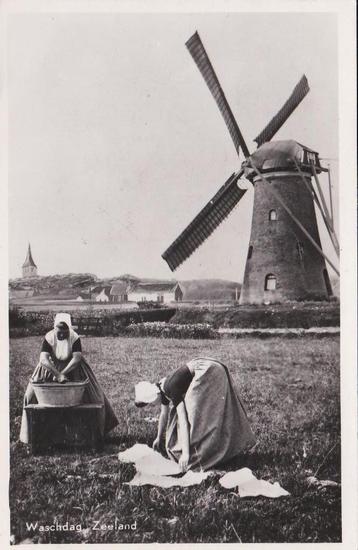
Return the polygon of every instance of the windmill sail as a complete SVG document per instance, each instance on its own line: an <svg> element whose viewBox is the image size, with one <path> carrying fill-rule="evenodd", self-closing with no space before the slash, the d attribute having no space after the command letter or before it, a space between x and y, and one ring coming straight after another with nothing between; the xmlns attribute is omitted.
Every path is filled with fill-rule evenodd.
<svg viewBox="0 0 358 550"><path fill-rule="evenodd" d="M214 99L217 104L232 138L238 155L240 154L240 146L246 158L249 156L249 152L240 130L228 103L208 56L202 43L198 33L197 32L185 43L203 77Z"/></svg>
<svg viewBox="0 0 358 550"><path fill-rule="evenodd" d="M260 134L253 140L257 143L258 147L264 143L271 140L273 137L308 93L309 87L307 79L305 75L303 75L288 99L280 110L272 119Z"/></svg>
<svg viewBox="0 0 358 550"><path fill-rule="evenodd" d="M181 234L161 256L168 264L172 272L191 255L211 234L230 213L244 195L246 191L245 189L240 189L237 184L238 180L244 172L242 171L232 175Z"/></svg>

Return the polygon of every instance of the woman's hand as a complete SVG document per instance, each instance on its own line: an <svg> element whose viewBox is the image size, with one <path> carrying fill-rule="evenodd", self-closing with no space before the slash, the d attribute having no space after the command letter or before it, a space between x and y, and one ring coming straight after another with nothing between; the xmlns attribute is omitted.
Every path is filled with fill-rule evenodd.
<svg viewBox="0 0 358 550"><path fill-rule="evenodd" d="M161 442L159 437L157 437L154 441L152 445L153 450L158 451L156 452L160 452Z"/></svg>
<svg viewBox="0 0 358 550"><path fill-rule="evenodd" d="M73 356L69 363L68 364L63 370L62 372L65 376L75 368L80 365L82 358L82 353L80 352L73 352Z"/></svg>
<svg viewBox="0 0 358 550"><path fill-rule="evenodd" d="M60 383L64 383L68 381L68 379L63 373L59 373L58 377L57 378L58 382Z"/></svg>
<svg viewBox="0 0 358 550"><path fill-rule="evenodd" d="M181 469L182 473L183 472L187 471L188 467L189 459L189 454L183 452L179 460L179 465Z"/></svg>

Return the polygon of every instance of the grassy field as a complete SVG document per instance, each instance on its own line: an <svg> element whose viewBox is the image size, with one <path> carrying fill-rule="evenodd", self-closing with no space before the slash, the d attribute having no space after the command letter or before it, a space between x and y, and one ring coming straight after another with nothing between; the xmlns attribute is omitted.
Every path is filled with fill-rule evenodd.
<svg viewBox="0 0 358 550"><path fill-rule="evenodd" d="M17 442L22 406L22 398L28 379L37 360L41 337L12 339L10 373L11 473L10 488L11 530L17 543L30 538L34 543L180 542L336 542L341 540L340 487L321 489L308 486L306 479L318 470L317 478L340 482L339 356L339 337L318 339L306 336L283 341L278 338L209 341L110 338L82 338L85 354L114 407L120 422L108 439L103 452L59 453L49 456L29 456L25 447ZM147 419L158 411L136 408L133 404L133 384L142 379L158 379L190 358L201 354L216 357L227 364L246 406L258 443L254 451L229 466L233 469L248 465L258 477L271 481L278 481L292 495L275 500L261 497L240 499L236 491L223 489L214 476L197 487L162 489L154 487L132 487L125 485L134 475L133 465L119 464L116 453L138 442L151 444L155 436L156 425ZM77 532L28 533L26 521L49 525L57 521L61 523L81 524L82 530ZM136 530L94 530L95 521L105 524L113 523L117 516L120 523L136 523Z"/></svg>

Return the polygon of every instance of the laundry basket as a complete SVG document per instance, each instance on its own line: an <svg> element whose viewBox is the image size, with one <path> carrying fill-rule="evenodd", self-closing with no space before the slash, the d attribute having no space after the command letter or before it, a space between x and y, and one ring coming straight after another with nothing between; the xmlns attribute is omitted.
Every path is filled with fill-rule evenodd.
<svg viewBox="0 0 358 550"><path fill-rule="evenodd" d="M82 402L84 392L89 381L87 378L86 380L79 382L67 382L62 384L55 382L47 383L31 382L36 397L39 405L42 405L50 407L61 406L73 406L80 405Z"/></svg>

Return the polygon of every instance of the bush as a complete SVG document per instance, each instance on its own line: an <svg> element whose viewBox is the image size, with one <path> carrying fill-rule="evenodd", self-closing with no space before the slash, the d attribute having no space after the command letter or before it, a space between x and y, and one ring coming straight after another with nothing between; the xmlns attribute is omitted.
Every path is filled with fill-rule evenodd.
<svg viewBox="0 0 358 550"><path fill-rule="evenodd" d="M139 301L141 302L137 302L138 307L143 310L148 309L161 309L164 307L165 307L162 303L154 301L147 301L143 302Z"/></svg>
<svg viewBox="0 0 358 550"><path fill-rule="evenodd" d="M18 328L19 327L24 327L26 323L25 319L23 315L21 315L21 311L19 307L15 306L11 306L9 310L9 326Z"/></svg>

